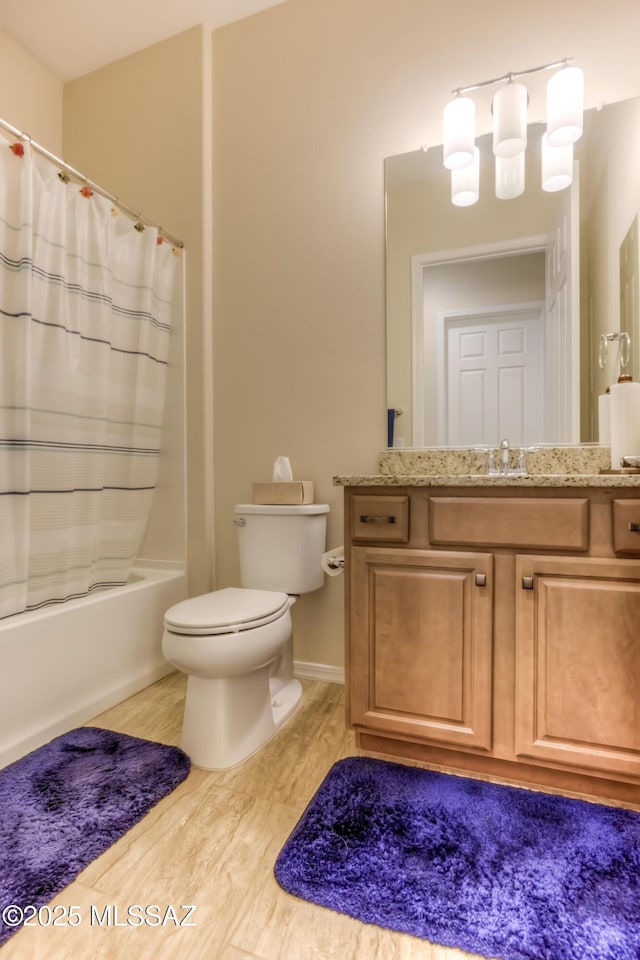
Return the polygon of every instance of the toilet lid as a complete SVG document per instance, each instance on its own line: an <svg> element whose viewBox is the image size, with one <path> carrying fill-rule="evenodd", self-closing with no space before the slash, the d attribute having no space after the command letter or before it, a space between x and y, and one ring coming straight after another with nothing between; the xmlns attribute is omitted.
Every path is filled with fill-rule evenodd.
<svg viewBox="0 0 640 960"><path fill-rule="evenodd" d="M286 593L240 588L226 588L179 602L165 613L165 625L171 632L194 635L235 632L254 628L270 622L278 618L289 608L290 599Z"/></svg>

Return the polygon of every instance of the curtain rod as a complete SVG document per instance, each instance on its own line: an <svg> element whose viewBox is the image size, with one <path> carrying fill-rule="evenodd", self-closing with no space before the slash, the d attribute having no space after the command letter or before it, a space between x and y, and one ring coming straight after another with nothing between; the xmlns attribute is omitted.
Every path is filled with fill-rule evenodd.
<svg viewBox="0 0 640 960"><path fill-rule="evenodd" d="M183 248L184 242L165 231L158 225L145 218L137 211L75 169L63 160L52 153L35 141L27 134L0 118L0 126L15 136L25 141L36 151L55 164L60 166L72 176L88 186L97 193L111 202L118 208L138 222L146 226L156 227L160 232L163 238L176 247Z"/></svg>

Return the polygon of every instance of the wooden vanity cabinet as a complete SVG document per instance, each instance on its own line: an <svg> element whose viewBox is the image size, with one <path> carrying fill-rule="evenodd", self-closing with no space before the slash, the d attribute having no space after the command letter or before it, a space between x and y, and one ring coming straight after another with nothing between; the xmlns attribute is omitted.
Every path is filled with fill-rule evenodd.
<svg viewBox="0 0 640 960"><path fill-rule="evenodd" d="M351 553L352 573L352 616L357 628L353 633L352 656L356 668L351 679L351 715L353 723L387 733L457 746L465 744L487 750L491 747L492 626L492 556L488 554L367 547L354 547Z"/></svg>
<svg viewBox="0 0 640 960"><path fill-rule="evenodd" d="M345 488L345 539L347 566L347 713L359 746L379 752L413 758L464 771L640 803L640 536L633 527L640 521L640 501L632 489L584 488L366 488Z"/></svg>
<svg viewBox="0 0 640 960"><path fill-rule="evenodd" d="M640 562L600 558L518 557L516 565L516 755L597 771L605 775L631 775L640 782Z"/></svg>

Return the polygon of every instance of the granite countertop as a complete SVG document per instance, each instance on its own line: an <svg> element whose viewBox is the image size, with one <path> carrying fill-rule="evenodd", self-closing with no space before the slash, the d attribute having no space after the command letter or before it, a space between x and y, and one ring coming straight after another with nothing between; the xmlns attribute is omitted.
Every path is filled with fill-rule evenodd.
<svg viewBox="0 0 640 960"><path fill-rule="evenodd" d="M339 486L399 486L482 487L598 487L605 488L640 487L640 475L604 475L598 474L558 475L496 476L481 475L401 474L396 475L372 474L374 475L333 476L333 484Z"/></svg>
<svg viewBox="0 0 640 960"><path fill-rule="evenodd" d="M526 450L526 475L488 475L487 470L489 450L476 448L462 449L386 450L378 458L379 474L348 476L333 476L333 484L340 486L417 486L500 487L640 487L640 473L601 473L610 467L610 448L598 445L530 448ZM517 448L511 451L510 467L515 470L519 452ZM495 460L499 463L500 450L494 451Z"/></svg>

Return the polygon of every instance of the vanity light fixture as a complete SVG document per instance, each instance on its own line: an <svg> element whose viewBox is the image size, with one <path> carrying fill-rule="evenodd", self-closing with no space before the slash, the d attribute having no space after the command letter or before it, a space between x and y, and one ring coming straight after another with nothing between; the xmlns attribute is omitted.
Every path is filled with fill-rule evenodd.
<svg viewBox="0 0 640 960"><path fill-rule="evenodd" d="M452 170L463 168L472 164L474 159L475 139L475 102L469 97L457 96L446 105L443 116L443 163L446 168Z"/></svg>
<svg viewBox="0 0 640 960"><path fill-rule="evenodd" d="M518 154L509 158L495 157L495 194L498 199L511 199L523 194L525 185L525 154L524 150Z"/></svg>
<svg viewBox="0 0 640 960"><path fill-rule="evenodd" d="M477 186L468 187L479 175L479 158L475 143L475 104L466 94L478 88L499 83L504 84L494 97L492 104L493 126L493 151L495 158L495 192L498 199L511 199L523 193L527 131L528 91L522 83L515 82L516 78L544 70L557 70L547 85L547 132L543 140L542 185L544 190L553 192L571 185L573 173L573 145L582 135L583 121L584 77L581 69L571 66L571 58L510 74L453 90L454 97L445 107L443 119L443 163L452 175L452 202L457 205L470 205L479 198Z"/></svg>
<svg viewBox="0 0 640 960"><path fill-rule="evenodd" d="M510 78L506 85L501 88L494 96L492 105L493 123L493 152L495 157L505 159L514 157L524 152L527 141L527 117L528 95L526 87L522 84L516 83Z"/></svg>
<svg viewBox="0 0 640 960"><path fill-rule="evenodd" d="M584 79L583 71L576 67L566 66L551 77L547 86L547 130L548 144L552 147L561 147L574 143L582 136L583 128Z"/></svg>
<svg viewBox="0 0 640 960"><path fill-rule="evenodd" d="M542 189L547 192L555 192L566 188L571 184L573 176L573 142L562 146L552 146L549 141L549 136L546 132L542 138Z"/></svg>
<svg viewBox="0 0 640 960"><path fill-rule="evenodd" d="M472 163L462 168L451 170L451 202L457 206L470 206L477 202L479 195L479 149L474 146L474 155Z"/></svg>

